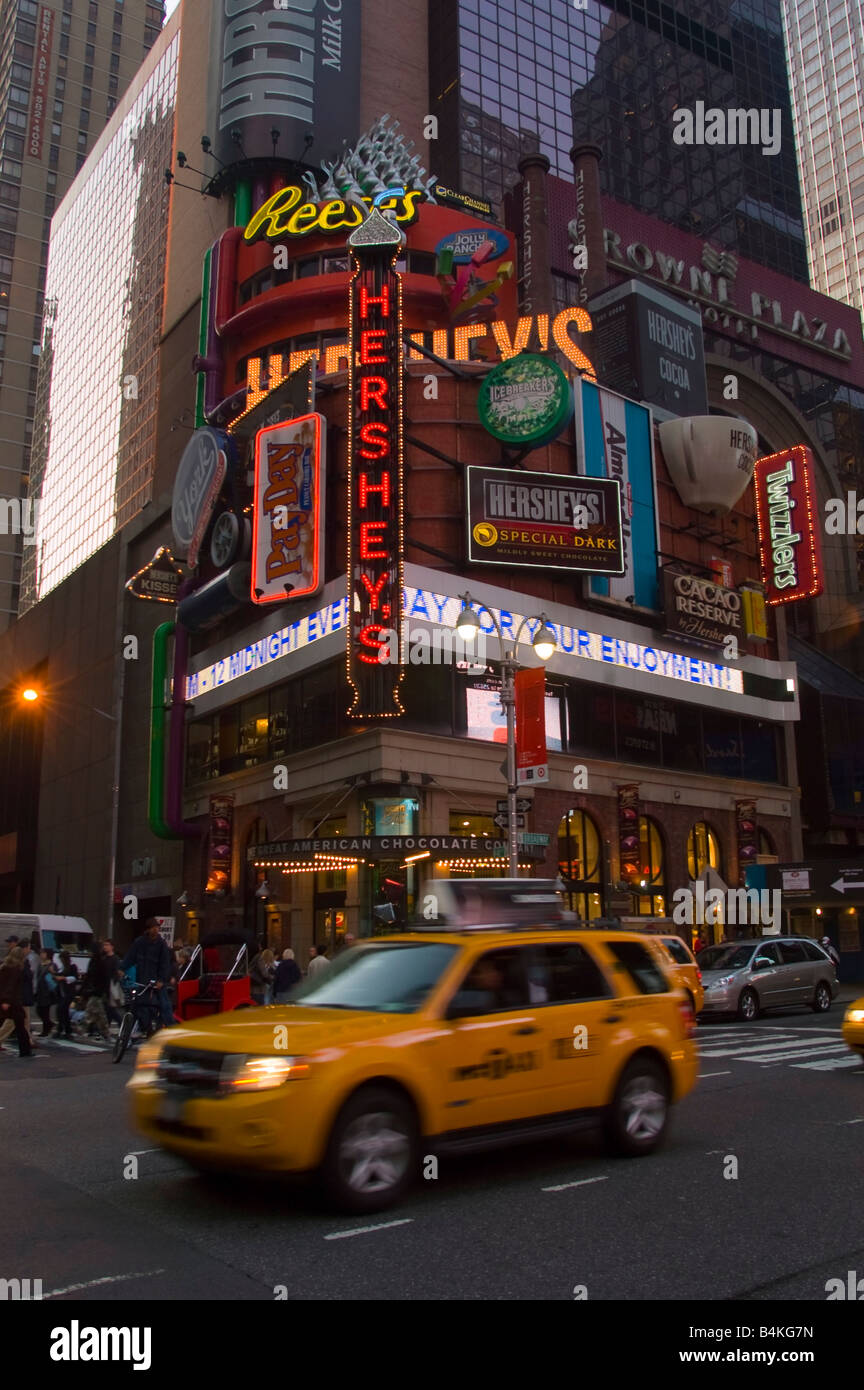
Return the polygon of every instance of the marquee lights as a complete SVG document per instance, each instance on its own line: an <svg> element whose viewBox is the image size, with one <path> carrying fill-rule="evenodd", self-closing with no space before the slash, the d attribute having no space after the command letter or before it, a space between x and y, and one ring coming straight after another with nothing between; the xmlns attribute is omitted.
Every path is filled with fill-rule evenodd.
<svg viewBox="0 0 864 1390"><path fill-rule="evenodd" d="M355 695L347 713L352 718L386 718L404 714L398 689L404 675L405 643L402 627L403 558L404 549L402 281L394 265L405 239L398 229L375 209L347 241L356 262L349 293L348 560L347 566L349 630L346 648L347 677ZM379 659L381 648L389 648L389 632L399 631L399 662L383 663Z"/></svg>
<svg viewBox="0 0 864 1390"><path fill-rule="evenodd" d="M812 452L806 446L796 445L790 449L756 459L753 476L760 555L767 605L774 606L816 596L823 591L823 583Z"/></svg>

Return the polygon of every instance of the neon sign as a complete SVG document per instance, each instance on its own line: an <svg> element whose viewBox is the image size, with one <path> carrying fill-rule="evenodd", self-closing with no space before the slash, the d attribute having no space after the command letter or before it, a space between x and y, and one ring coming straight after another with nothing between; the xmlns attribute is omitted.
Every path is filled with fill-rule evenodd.
<svg viewBox="0 0 864 1390"><path fill-rule="evenodd" d="M315 593L321 584L321 548L324 420L320 414L314 413L263 428L256 434L251 591L253 602L264 604L300 598Z"/></svg>
<svg viewBox="0 0 864 1390"><path fill-rule="evenodd" d="M753 473L761 565L766 591L766 605L773 606L816 596L823 591L820 545L814 495L813 455L806 446L797 445L788 450L757 459Z"/></svg>
<svg viewBox="0 0 864 1390"><path fill-rule="evenodd" d="M274 193L253 215L244 232L244 241L251 242L262 238L271 241L284 237L301 237L316 233L326 235L359 228L368 216L368 210L376 207L394 214L396 222L405 225L413 223L418 215L418 204L428 196L423 189L407 190L401 186L387 189L375 196L362 196L363 208L358 202L334 199L323 204L304 200L304 190L295 185L290 185Z"/></svg>
<svg viewBox="0 0 864 1390"><path fill-rule="evenodd" d="M378 660L381 649L389 646L389 633L394 627L401 633L403 566L403 391L402 282L394 264L405 236L375 209L348 241L357 265L350 285L348 475L348 597L350 624L347 646L347 676L355 696L347 714L353 718L390 717L404 713L398 689L404 674L404 639L399 639L399 661L385 665Z"/></svg>

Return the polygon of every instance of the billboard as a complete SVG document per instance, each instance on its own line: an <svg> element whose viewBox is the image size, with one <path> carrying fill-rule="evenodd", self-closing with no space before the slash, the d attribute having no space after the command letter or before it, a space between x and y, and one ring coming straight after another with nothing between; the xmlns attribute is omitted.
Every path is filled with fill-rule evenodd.
<svg viewBox="0 0 864 1390"><path fill-rule="evenodd" d="M757 459L753 473L761 565L767 605L777 605L815 596L823 591L823 585L813 457L812 452L804 445L795 445L791 449Z"/></svg>
<svg viewBox="0 0 864 1390"><path fill-rule="evenodd" d="M51 125L48 109L49 72L51 63L53 40L54 12L45 6L40 6L34 67L33 93L31 103L27 152L30 157L41 160L46 125Z"/></svg>
<svg viewBox="0 0 864 1390"><path fill-rule="evenodd" d="M631 280L591 300L590 310L594 329L594 342L598 368L605 383L626 395L652 404L680 416L699 416L708 414L707 388L701 315L697 310L637 280Z"/></svg>
<svg viewBox="0 0 864 1390"><path fill-rule="evenodd" d="M323 511L325 422L321 414L311 413L292 420L267 426L256 433L253 517L251 594L254 603L265 604L308 596L319 589L323 580Z"/></svg>
<svg viewBox="0 0 864 1390"><path fill-rule="evenodd" d="M577 422L577 443L582 471L588 477L615 479L620 485L622 509L622 569L620 578L591 578L590 585L592 595L651 609L657 608L657 555L659 543L653 459L652 418L649 409L581 377L574 380Z"/></svg>
<svg viewBox="0 0 864 1390"><path fill-rule="evenodd" d="M466 693L467 738L496 742L505 745L507 740L506 715L501 703L500 685L468 686ZM545 748L552 751L562 751L562 733L560 700L557 696L545 694L544 698Z"/></svg>
<svg viewBox="0 0 864 1390"><path fill-rule="evenodd" d="M350 144L358 136L361 45L361 5L352 0L253 0L213 0L218 12L213 27L208 128L213 136L213 152L225 165L252 158L274 158L320 164L338 158L346 141Z"/></svg>
<svg viewBox="0 0 864 1390"><path fill-rule="evenodd" d="M743 639L744 631L741 595L733 589L725 587L708 579L684 573L674 573L666 569L663 573L666 632L693 642L723 648L730 633Z"/></svg>
<svg viewBox="0 0 864 1390"><path fill-rule="evenodd" d="M611 479L596 479L586 486L585 477L469 466L465 469L468 510L468 558L471 563L561 569L616 575L623 572L620 483Z"/></svg>

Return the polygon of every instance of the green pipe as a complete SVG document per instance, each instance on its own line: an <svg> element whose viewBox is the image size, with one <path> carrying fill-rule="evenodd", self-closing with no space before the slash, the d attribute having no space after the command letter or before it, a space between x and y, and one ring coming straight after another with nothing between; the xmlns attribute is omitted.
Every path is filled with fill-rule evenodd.
<svg viewBox="0 0 864 1390"><path fill-rule="evenodd" d="M165 683L166 679L168 642L175 630L174 622L164 622L154 631L152 647L151 722L148 801L148 819L151 830L158 838L173 839L178 838L166 824L163 818L165 779L165 728L167 707L165 701Z"/></svg>
<svg viewBox="0 0 864 1390"><path fill-rule="evenodd" d="M211 267L212 248L208 248L203 263L201 305L199 325L198 353L202 358L207 356ZM206 422L204 413L205 385L206 378L204 373L197 373L195 411L195 428L201 428Z"/></svg>
<svg viewBox="0 0 864 1390"><path fill-rule="evenodd" d="M252 189L251 182L247 180L242 180L237 183L234 195L234 226L246 226L252 216Z"/></svg>

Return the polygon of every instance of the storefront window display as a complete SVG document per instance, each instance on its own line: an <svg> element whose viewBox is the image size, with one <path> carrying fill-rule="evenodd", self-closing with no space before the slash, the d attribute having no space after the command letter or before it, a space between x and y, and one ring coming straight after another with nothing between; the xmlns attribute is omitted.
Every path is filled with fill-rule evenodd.
<svg viewBox="0 0 864 1390"><path fill-rule="evenodd" d="M690 879L695 880L707 866L722 874L720 845L717 835L703 820L694 824L689 833L687 843L688 868Z"/></svg>
<svg viewBox="0 0 864 1390"><path fill-rule="evenodd" d="M646 916L666 916L665 850L660 828L652 818L640 815L639 827L641 874L637 887L640 891L634 893L634 914Z"/></svg>

